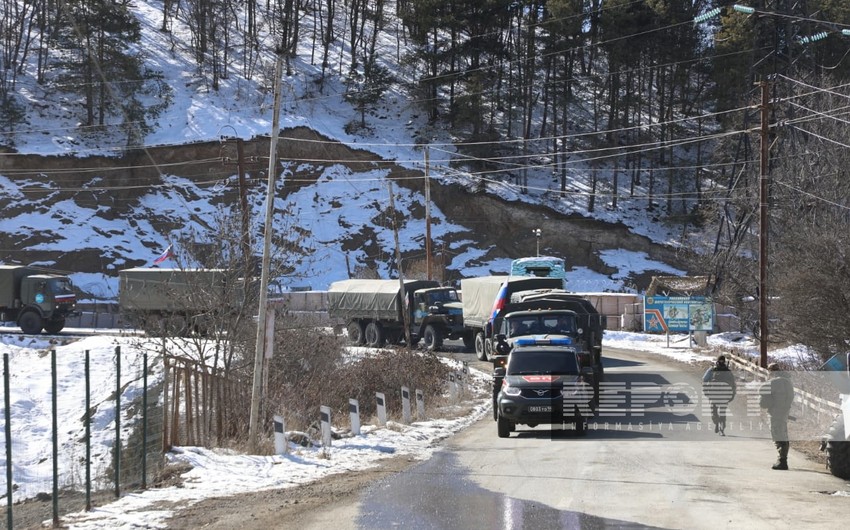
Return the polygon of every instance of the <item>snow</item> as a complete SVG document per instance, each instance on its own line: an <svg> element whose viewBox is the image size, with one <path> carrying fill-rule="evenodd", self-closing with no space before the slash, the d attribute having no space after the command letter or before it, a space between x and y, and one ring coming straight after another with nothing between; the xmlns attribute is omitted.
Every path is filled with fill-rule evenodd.
<svg viewBox="0 0 850 530"><path fill-rule="evenodd" d="M471 368L470 389L464 403L471 413L452 419L434 418L405 425L396 422L380 427L364 423L361 435L334 440L330 448L305 448L290 442L288 453L263 456L246 454L230 449L208 449L200 447L175 447L166 457L171 464L183 463L191 466L183 486L130 491L114 502L85 512L62 516L70 529L160 528L172 513L160 501L194 503L206 498L274 488L287 488L318 480L333 474L365 469L380 465L382 459L396 454L426 460L440 445L443 440L491 412L487 388L490 375ZM82 385L84 370L84 351L89 351L92 386L92 405L97 408L92 421L92 473L101 487L109 487L104 474L110 463L114 429L115 347L120 347L123 367L139 369L142 351L153 348L143 338L93 335L65 344L54 344L55 340L24 338L19 334L0 334L0 352L10 357L10 373L13 480L18 488L12 496L15 501L33 497L39 493L52 491L52 440L48 418L52 418L50 382L50 349L56 350L59 440L60 446L58 465L61 477L81 476L79 459L85 453L81 444L85 403ZM665 336L639 333L606 331L603 346L644 351L690 363L713 360L713 356L691 348L686 335ZM725 351L734 348L753 355L758 349L752 339L737 334L720 334L709 337L710 345ZM134 379L127 382L121 398L125 406L141 393L141 381ZM122 439L126 440L133 430L123 409ZM797 352L790 350L770 353L774 360L784 356L793 361ZM347 425L347 419L333 422L338 431ZM6 463L4 458L0 463L0 476L6 477ZM158 375L152 372L151 381Z"/></svg>
<svg viewBox="0 0 850 530"><path fill-rule="evenodd" d="M376 466L389 455L403 454L424 460L444 439L489 413L489 399L479 399L467 416L449 420L438 418L385 428L365 426L360 436L336 440L331 448L306 449L292 444L290 454L263 456L240 454L231 450L176 446L167 458L192 465L184 486L131 492L111 504L63 518L70 528L160 528L171 513L159 501L195 502L213 495L226 495L268 488L292 487L333 474ZM115 348L121 346L123 366L139 366L139 337L91 336L66 345L0 333L0 351L10 357L12 450L16 501L51 490L52 447L46 419L52 417L48 351L55 347L58 377L61 476L78 475L84 405L80 399L84 350L91 355L92 401L97 406L93 434L93 474L101 476L111 463L114 364ZM25 193L24 188L45 188L44 182L13 180L0 174L0 189L9 197L32 200L32 213L0 219L0 228L9 238L26 237L36 229L55 234L37 249L67 251L88 248L101 249L118 269L129 259L147 259L150 266L176 236L193 229L204 232L197 219L211 219L224 182L202 183L163 173L163 185L144 196L131 218L106 219L70 200L50 206L55 215L46 215L49 195ZM145 139L148 146L217 140L222 136L250 137L269 134L271 127L271 91L234 74L223 80L218 92L197 81L186 49L171 49L170 35L159 31L162 3L139 1L131 7L142 19L143 50L174 90L173 104L159 120L159 127ZM347 276L347 258L355 265L366 257L364 250L343 251L339 241L367 226L375 231L383 249L395 248L392 230L374 223L387 203L386 170L353 173L341 164L326 168L317 180L291 193L285 202L297 205L292 213L307 238L301 245L314 251L310 259L298 263L283 287L308 286L318 291ZM352 136L344 128L357 114L343 99L340 82L329 78L327 93L309 95L318 67L309 64L309 50L302 48L293 60L293 75L286 78L281 127L305 126L355 148L365 149L409 168L424 169L423 153L414 140L415 130L424 130L424 112L417 116L401 89L389 92L380 113L386 119L367 118L378 131L370 137ZM54 112L34 118L15 135L16 149L25 154L80 156L113 154L122 145L78 137L77 118L62 97L53 100L35 84L21 80L21 94ZM599 257L617 272L607 276L582 267L568 271L568 286L576 292L627 291L630 275L654 269L669 275L686 273L650 259L643 253L606 249ZM474 249L463 236L468 227L452 222L437 207L431 207L433 240L455 238L448 267L468 277L510 272L510 258L484 261L487 249ZM486 181L488 192L511 201L543 202L558 212L588 215L582 182L583 166L571 168L578 193L554 200L548 192L556 189L550 172L529 171L529 194L524 194L511 182ZM632 231L662 243L678 245L682 230L648 220L641 204L630 203L624 190L617 210L600 205L593 218L627 225ZM709 360L689 347L686 336L663 337L608 331L603 345L648 351L690 362ZM475 179L448 166L453 149L447 131L434 130L429 173L439 182L473 186ZM98 300L117 297L116 270L105 273L71 273L74 283ZM404 253L423 248L424 220L414 220L401 227L399 237ZM425 203L424 194L396 188L396 208L406 211ZM159 235L149 220L160 215L183 229ZM265 192L260 185L252 202L254 223L263 218ZM123 391L124 403L141 392L140 381L131 381ZM484 385L490 376L474 371L474 384ZM273 69L273 57L261 56L261 69ZM186 28L175 22L171 35L186 35ZM93 192L103 209L109 204L103 192ZM736 347L752 348L752 342L733 340ZM283 186L295 168L285 167ZM379 273L388 278L390 258ZM105 185L96 176L86 186ZM281 201L276 210L287 209ZM5 459L0 474L5 477Z"/></svg>

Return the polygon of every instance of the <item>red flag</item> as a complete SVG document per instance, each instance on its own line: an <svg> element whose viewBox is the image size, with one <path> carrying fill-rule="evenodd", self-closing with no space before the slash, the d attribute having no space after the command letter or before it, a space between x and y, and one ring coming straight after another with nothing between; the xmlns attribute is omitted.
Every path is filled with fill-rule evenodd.
<svg viewBox="0 0 850 530"><path fill-rule="evenodd" d="M164 252L157 258L153 262L154 265L159 264L170 258L174 257L173 249L171 243Z"/></svg>

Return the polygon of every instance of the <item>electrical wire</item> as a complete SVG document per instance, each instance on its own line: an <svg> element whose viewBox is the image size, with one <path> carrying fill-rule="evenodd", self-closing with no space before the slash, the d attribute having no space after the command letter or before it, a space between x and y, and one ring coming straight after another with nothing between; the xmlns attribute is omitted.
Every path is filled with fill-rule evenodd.
<svg viewBox="0 0 850 530"><path fill-rule="evenodd" d="M850 206L844 205L822 197L818 196L786 183L779 181L775 180L774 182L779 185L801 194L805 195L818 201L846 210L850 210Z"/></svg>
<svg viewBox="0 0 850 530"><path fill-rule="evenodd" d="M845 148L850 149L850 145L824 136L802 128L796 125L789 125L790 127L808 135L815 137L829 143Z"/></svg>

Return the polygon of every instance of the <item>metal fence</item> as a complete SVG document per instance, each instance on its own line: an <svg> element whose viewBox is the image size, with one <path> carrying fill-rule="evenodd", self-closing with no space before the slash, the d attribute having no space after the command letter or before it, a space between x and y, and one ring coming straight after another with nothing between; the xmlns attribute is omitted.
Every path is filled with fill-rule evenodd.
<svg viewBox="0 0 850 530"><path fill-rule="evenodd" d="M39 350L40 345L56 345L58 338L21 336L22 348L9 344L3 355L4 410L4 452L0 473L4 481L0 489L6 496L6 526L13 529L16 502L34 499L50 500L54 526L60 526L60 514L86 510L132 490L144 489L157 483L165 464L164 454L174 446L219 447L247 440L253 379L243 364L225 377L221 369L193 358L218 359L218 347L211 358L191 346L172 346L169 339L153 340L117 335L112 346L97 346L92 350L76 349L71 345ZM410 421L411 389L387 388L383 416L399 410L403 421ZM264 399L260 408L264 434L272 439L272 415L280 411L280 404ZM449 391L454 399L465 394L468 367L450 380ZM424 418L424 395L415 389L417 417ZM109 328L108 317L100 316L89 321ZM314 313L304 310L304 319L314 325ZM117 312L91 312L117 318ZM363 403L365 411L371 410L373 403Z"/></svg>
<svg viewBox="0 0 850 530"><path fill-rule="evenodd" d="M12 529L14 500L31 498L52 499L54 524L58 523L61 501L70 493L84 493L83 505L75 509L91 509L93 493L112 492L117 499L125 488L145 488L162 465L163 432L162 380L151 367L147 352L128 351L116 346L112 353L81 351L78 356L58 358L55 349L43 354L7 353L3 354L5 446L4 471L7 527Z"/></svg>

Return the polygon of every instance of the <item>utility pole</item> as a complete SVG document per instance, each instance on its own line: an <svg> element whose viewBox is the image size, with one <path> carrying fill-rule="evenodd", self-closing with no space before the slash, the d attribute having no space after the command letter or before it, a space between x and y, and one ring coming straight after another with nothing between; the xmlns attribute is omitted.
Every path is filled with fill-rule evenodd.
<svg viewBox="0 0 850 530"><path fill-rule="evenodd" d="M246 279L251 268L251 253L250 226L250 212L248 206L246 177L244 163L244 142L242 138L236 138L238 178L241 214L242 250Z"/></svg>
<svg viewBox="0 0 850 530"><path fill-rule="evenodd" d="M256 453L258 446L257 438L263 374L264 353L270 268L271 239L273 232L273 219L276 175L277 171L277 145L280 127L281 88L284 53L282 48L277 50L277 58L275 70L274 91L274 103L267 184L266 210L264 232L264 242L259 299L257 334L255 346L255 356L249 424L249 446L252 453Z"/></svg>
<svg viewBox="0 0 850 530"><path fill-rule="evenodd" d="M427 279L432 280L432 260L431 237L431 219L430 208L431 204L430 191L430 185L429 168L430 164L429 159L429 147L426 145L424 149L425 165L425 203L426 221L426 259Z"/></svg>
<svg viewBox="0 0 850 530"><path fill-rule="evenodd" d="M760 81L761 99L760 113L761 117L760 138L759 215L759 314L760 346L760 367L767 368L768 322L768 310L767 306L768 296L767 282L768 266L768 236L769 228L768 224L769 164L769 85L767 81Z"/></svg>
<svg viewBox="0 0 850 530"><path fill-rule="evenodd" d="M532 230L533 233L536 237L536 256L539 257L540 255L540 239L542 234L542 230L539 228L537 228Z"/></svg>
<svg viewBox="0 0 850 530"><path fill-rule="evenodd" d="M392 181L388 180L389 199L392 218L392 223L394 235L394 239L396 250L396 258L399 281L399 294L400 298L399 303L401 304L404 328L405 328L405 338L408 349L410 349L411 337L409 307L407 303L407 295L405 291L404 280L402 268L402 261L400 252L399 239L396 223L396 211L394 206L394 202Z"/></svg>

